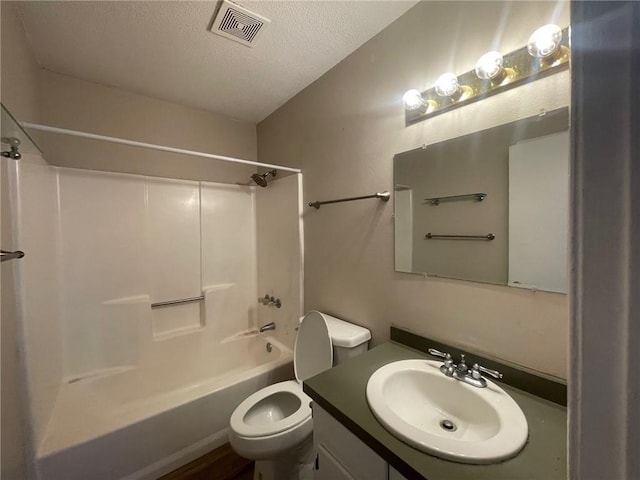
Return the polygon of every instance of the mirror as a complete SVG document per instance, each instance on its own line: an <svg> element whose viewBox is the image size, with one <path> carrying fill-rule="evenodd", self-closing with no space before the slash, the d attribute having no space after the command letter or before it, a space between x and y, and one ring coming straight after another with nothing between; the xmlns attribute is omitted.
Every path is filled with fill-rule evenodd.
<svg viewBox="0 0 640 480"><path fill-rule="evenodd" d="M569 201L569 108L563 108L395 155L394 168L395 271L564 293L568 291L567 265Z"/></svg>

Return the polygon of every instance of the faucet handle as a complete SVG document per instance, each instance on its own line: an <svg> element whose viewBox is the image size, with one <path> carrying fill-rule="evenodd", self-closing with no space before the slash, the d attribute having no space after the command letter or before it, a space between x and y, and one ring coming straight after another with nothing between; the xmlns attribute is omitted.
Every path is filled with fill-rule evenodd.
<svg viewBox="0 0 640 480"><path fill-rule="evenodd" d="M448 377L452 377L454 375L455 367L451 354L447 353L431 348L429 348L428 353L436 357L442 358L444 363L439 367L441 372Z"/></svg>
<svg viewBox="0 0 640 480"><path fill-rule="evenodd" d="M445 366L449 367L453 364L453 360L451 354L443 352L440 351L432 348L428 348L428 353L433 356L443 359Z"/></svg>
<svg viewBox="0 0 640 480"><path fill-rule="evenodd" d="M442 352L433 348L429 348L428 351L430 355L444 359L450 359L452 358L450 354L448 353Z"/></svg>
<svg viewBox="0 0 640 480"><path fill-rule="evenodd" d="M267 294L263 297L258 298L258 302L264 305L269 306L276 306L277 308L281 308L282 304L281 300L278 298L273 297L275 296L269 296L271 295Z"/></svg>
<svg viewBox="0 0 640 480"><path fill-rule="evenodd" d="M503 374L498 371L486 368L476 363L473 366L471 370L472 376L475 379L479 379L482 377L481 373L484 373L498 379L502 378Z"/></svg>

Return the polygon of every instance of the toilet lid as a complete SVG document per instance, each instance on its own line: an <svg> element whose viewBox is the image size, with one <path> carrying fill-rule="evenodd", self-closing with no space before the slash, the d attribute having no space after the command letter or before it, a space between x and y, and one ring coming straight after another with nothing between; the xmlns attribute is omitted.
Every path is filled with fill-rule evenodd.
<svg viewBox="0 0 640 480"><path fill-rule="evenodd" d="M316 311L311 311L304 318L300 324L294 347L294 368L297 381L303 381L332 367L333 363L333 355L332 344L327 325L325 320L321 313Z"/></svg>

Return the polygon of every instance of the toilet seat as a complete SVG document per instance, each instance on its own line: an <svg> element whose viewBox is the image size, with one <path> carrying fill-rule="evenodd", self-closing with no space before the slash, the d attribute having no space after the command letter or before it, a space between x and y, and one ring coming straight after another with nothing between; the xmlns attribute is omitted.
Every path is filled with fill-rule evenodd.
<svg viewBox="0 0 640 480"><path fill-rule="evenodd" d="M290 380L268 386L254 393L245 399L234 411L230 420L230 427L237 435L247 438L264 437L277 434L294 428L311 417L310 398L302 392L301 386L297 381ZM247 422L247 414L262 402L266 409L271 402L277 403L279 394L292 395L299 401L299 406L293 413L275 421L265 421L252 424Z"/></svg>

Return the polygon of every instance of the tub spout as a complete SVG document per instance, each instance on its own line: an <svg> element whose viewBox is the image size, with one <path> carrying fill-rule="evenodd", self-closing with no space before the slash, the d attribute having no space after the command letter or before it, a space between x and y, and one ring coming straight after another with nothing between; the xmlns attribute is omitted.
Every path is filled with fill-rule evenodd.
<svg viewBox="0 0 640 480"><path fill-rule="evenodd" d="M276 326L274 322L270 322L260 327L259 331L262 333L266 331L273 330L277 329L276 328Z"/></svg>

